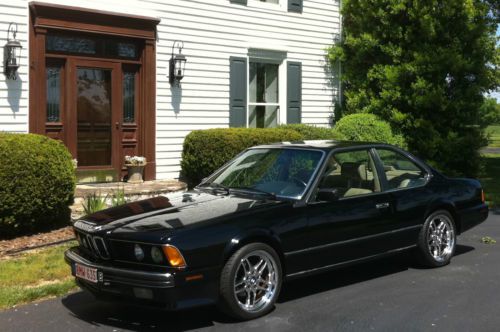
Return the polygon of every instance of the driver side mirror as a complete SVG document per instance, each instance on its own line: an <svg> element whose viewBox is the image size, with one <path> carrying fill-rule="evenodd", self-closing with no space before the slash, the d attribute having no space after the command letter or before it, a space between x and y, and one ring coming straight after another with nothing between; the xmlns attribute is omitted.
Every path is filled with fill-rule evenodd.
<svg viewBox="0 0 500 332"><path fill-rule="evenodd" d="M337 188L320 188L317 194L317 200L320 201L325 201L332 202L338 200L340 197L340 195Z"/></svg>

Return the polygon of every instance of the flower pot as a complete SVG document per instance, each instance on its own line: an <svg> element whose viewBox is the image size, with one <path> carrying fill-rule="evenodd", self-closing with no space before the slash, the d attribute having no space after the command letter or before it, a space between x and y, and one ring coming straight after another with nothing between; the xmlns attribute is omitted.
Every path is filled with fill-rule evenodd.
<svg viewBox="0 0 500 332"><path fill-rule="evenodd" d="M143 177L143 173L145 165L124 165L127 167L128 173L128 178L127 182L130 183L134 184L138 183L142 183L144 182Z"/></svg>

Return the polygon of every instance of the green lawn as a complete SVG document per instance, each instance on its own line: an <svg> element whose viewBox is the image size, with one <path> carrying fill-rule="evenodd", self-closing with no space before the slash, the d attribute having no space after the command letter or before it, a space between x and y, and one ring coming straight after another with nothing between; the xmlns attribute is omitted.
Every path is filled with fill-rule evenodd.
<svg viewBox="0 0 500 332"><path fill-rule="evenodd" d="M500 125L493 125L486 128L486 132L489 136L489 142L488 147L493 147L500 148Z"/></svg>
<svg viewBox="0 0 500 332"><path fill-rule="evenodd" d="M485 192L486 198L490 206L500 207L500 154L483 154L484 162L484 168L480 180L483 186Z"/></svg>
<svg viewBox="0 0 500 332"><path fill-rule="evenodd" d="M66 249L75 245L75 242L68 243L34 252L27 253L18 258L0 260L0 309L5 309L15 305L29 302L43 298L63 295L76 288L76 286L71 275L69 266L65 263L63 254Z"/></svg>

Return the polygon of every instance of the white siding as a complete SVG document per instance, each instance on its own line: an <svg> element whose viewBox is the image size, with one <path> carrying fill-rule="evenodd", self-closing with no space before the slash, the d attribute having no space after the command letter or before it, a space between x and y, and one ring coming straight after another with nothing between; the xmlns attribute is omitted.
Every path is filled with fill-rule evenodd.
<svg viewBox="0 0 500 332"><path fill-rule="evenodd" d="M44 0L47 2L162 18L158 28L157 61L157 177L161 179L178 177L180 169L179 165L183 139L191 130L218 127L229 127L229 56L247 56L249 48L273 49L287 52L287 60L302 62L303 88L302 122L324 126L329 125L333 100L336 93L336 86L331 84L325 68L325 48L333 43L334 36L339 32L339 0L304 0L303 14L286 12L286 1L282 1L282 7L263 3L256 0L248 0L248 6L233 4L228 0L98 0L68 1L64 0ZM23 56L18 82L0 79L0 130L27 132L28 128L28 81L27 40L28 0L4 0L0 6L0 47L6 43L5 32L10 21L19 23L19 37L23 44ZM168 79L168 66L173 40L183 40L185 45L183 52L187 58L186 73L181 88L171 88Z"/></svg>

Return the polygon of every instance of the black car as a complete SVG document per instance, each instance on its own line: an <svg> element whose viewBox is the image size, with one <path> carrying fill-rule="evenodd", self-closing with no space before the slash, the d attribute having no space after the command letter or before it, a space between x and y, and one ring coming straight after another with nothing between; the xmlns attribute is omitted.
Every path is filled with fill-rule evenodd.
<svg viewBox="0 0 500 332"><path fill-rule="evenodd" d="M446 177L405 151L390 145L380 144L327 141L271 144L247 149L206 179L192 191L168 198L161 196L101 211L81 219L73 225L80 245L69 250L64 254L79 285L101 298L122 299L157 305L170 309L179 309L208 304L216 304L227 313L241 319L251 319L269 312L273 307L284 281L411 249L415 252L422 263L430 267L438 267L449 263L455 251L457 235L484 221L489 214L480 182L470 179L454 179Z"/></svg>

